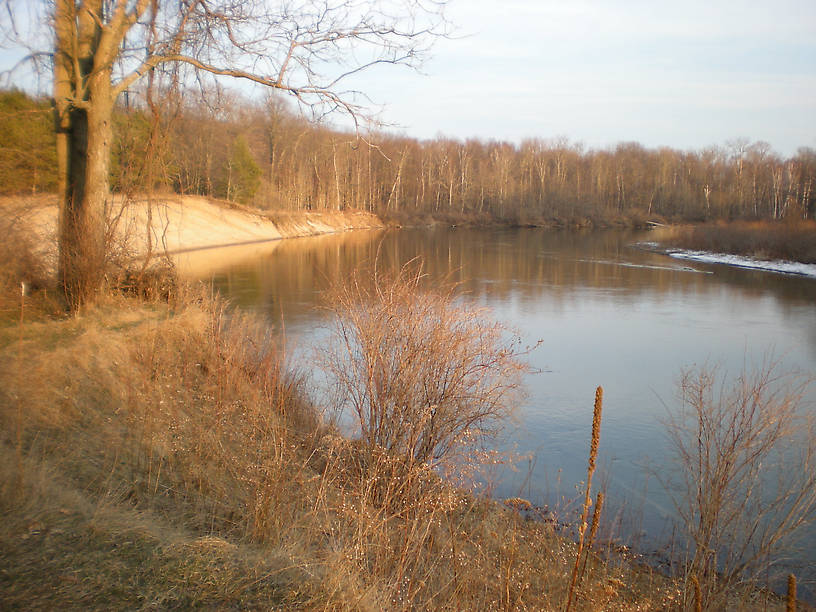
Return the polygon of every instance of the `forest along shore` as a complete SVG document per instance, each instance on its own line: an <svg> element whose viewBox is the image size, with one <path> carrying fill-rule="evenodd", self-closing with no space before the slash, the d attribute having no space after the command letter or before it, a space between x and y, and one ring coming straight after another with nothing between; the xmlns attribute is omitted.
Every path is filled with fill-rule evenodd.
<svg viewBox="0 0 816 612"><path fill-rule="evenodd" d="M160 254L174 255L219 247L257 244L292 237L312 236L356 229L376 229L386 227L375 214L359 211L328 211L268 212L206 197L166 195L153 198L141 197L126 199L118 196L114 199L111 217L114 221L116 247L121 255L137 259ZM59 212L56 195L33 196L0 198L0 211L5 225L18 228L30 236L39 256L53 269L57 262L56 239ZM184 257L186 271L194 275L206 266L206 258L191 264L191 257ZM218 259L224 264L223 251Z"/></svg>

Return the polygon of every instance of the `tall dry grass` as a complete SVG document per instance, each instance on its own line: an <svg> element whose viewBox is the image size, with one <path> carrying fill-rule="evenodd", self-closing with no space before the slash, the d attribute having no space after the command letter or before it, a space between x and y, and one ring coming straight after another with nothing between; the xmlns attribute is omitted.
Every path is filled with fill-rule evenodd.
<svg viewBox="0 0 816 612"><path fill-rule="evenodd" d="M361 610L559 609L566 597L575 545L556 533L553 526L452 486L425 463L409 471L390 453L369 450L325 425L303 392L303 378L292 371L265 321L235 313L207 295L179 292L169 303L116 296L71 318L36 317L0 332L0 469L3 473L0 586L4 603L10 609L184 607L214 607ZM575 609L659 608L678 592L668 580L625 564L591 562ZM22 413L22 462L17 467L13 424ZM19 472L21 487L11 486Z"/></svg>
<svg viewBox="0 0 816 612"><path fill-rule="evenodd" d="M786 220L774 222L755 222L737 221L712 223L676 228L671 237L661 242L680 248L751 256L763 259L778 259L809 263L816 263L816 220Z"/></svg>
<svg viewBox="0 0 816 612"><path fill-rule="evenodd" d="M55 283L49 272L49 268L41 246L37 242L40 238L32 229L29 217L40 203L39 199L33 198L30 202L23 198L15 199L5 198L0 209L0 283L0 319L15 320L21 306L21 294L28 295L34 292L50 289L53 297Z"/></svg>

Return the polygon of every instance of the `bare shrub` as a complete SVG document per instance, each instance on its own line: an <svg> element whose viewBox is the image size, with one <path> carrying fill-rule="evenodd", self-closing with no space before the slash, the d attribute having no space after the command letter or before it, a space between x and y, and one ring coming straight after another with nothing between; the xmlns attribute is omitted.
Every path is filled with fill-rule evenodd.
<svg viewBox="0 0 816 612"><path fill-rule="evenodd" d="M175 268L171 260L167 259L160 259L148 266L144 266L140 269L127 269L122 272L121 277L116 283L122 293L139 297L147 301L158 300L169 301L178 290L179 282Z"/></svg>
<svg viewBox="0 0 816 612"><path fill-rule="evenodd" d="M29 228L24 221L32 206L23 201L11 203L6 200L0 208L0 234L3 238L0 242L0 293L4 296L9 293L18 299L22 281L32 287L42 287L48 284L47 266L43 256L35 248L36 237L32 236Z"/></svg>
<svg viewBox="0 0 816 612"><path fill-rule="evenodd" d="M341 407L353 415L364 443L371 452L383 452L410 468L422 465L436 466L464 447L477 445L498 433L519 396L521 374L525 371L519 337L497 323L490 321L483 310L457 302L450 287L433 291L423 286L419 267L414 261L392 276L385 276L375 270L371 279L358 272L329 296L329 308L334 315L332 340L323 352L323 360L330 378L336 386Z"/></svg>
<svg viewBox="0 0 816 612"><path fill-rule="evenodd" d="M772 570L799 530L816 519L816 440L811 423L802 414L802 399L808 383L789 375L778 375L775 365L766 365L752 372L743 372L729 388L717 368L705 367L685 372L679 384L682 402L669 415L668 434L681 471L678 480L670 483L675 505L689 540L684 568L686 576L699 579L705 608L722 605L730 590L746 582L753 583L763 575L772 579Z"/></svg>

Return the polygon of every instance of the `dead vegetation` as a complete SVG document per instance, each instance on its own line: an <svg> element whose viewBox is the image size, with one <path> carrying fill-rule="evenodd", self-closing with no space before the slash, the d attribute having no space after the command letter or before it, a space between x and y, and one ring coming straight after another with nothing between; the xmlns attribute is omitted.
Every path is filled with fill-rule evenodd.
<svg viewBox="0 0 816 612"><path fill-rule="evenodd" d="M376 423L385 437L346 438L326 422L307 398L304 377L287 365L283 348L266 321L231 310L208 293L177 286L167 295L113 295L71 317L53 316L47 289L10 298L0 331L0 550L0 592L5 609L159 609L190 608L377 610L562 610L573 588L570 610L659 610L683 607L683 589L676 582L607 551L591 550L595 519L584 554L552 522L533 520L527 499L504 506L452 486L432 467L455 455L457 470L479 470L477 455L457 451L492 429L484 426L506 415L516 388L519 354L498 328L444 294L419 292L413 276L365 289L352 285L337 306L339 315L363 330L391 331L372 335L374 363L387 367L357 389L376 404L373 422L360 410L361 430ZM6 277L10 296L18 279L33 273L22 260ZM418 396L418 417L406 423L395 409ZM440 373L452 383L443 393L420 395ZM475 420L455 420L471 401ZM450 419L435 423L426 410L433 408ZM398 364L408 356L414 366L401 373ZM579 581L570 580L577 559L581 564ZM335 354L335 372L349 372ZM397 313L404 327L390 328ZM765 595L763 606L779 603Z"/></svg>
<svg viewBox="0 0 816 612"><path fill-rule="evenodd" d="M264 321L226 310L223 303L196 292L175 292L169 302L115 296L72 317L13 316L0 331L0 467L3 472L0 589L7 609L52 609L56 607L107 609L211 607L362 610L453 609L559 609L565 602L575 546L543 521L529 520L516 511L450 486L425 462L406 463L399 457L344 437L324 423L304 394L302 377L291 371ZM592 555L573 609L661 609L679 595L672 583L648 571ZM22 304L32 314L38 293Z"/></svg>
<svg viewBox="0 0 816 612"><path fill-rule="evenodd" d="M759 221L751 222L743 221L719 222L675 228L671 236L660 242L669 246L686 249L751 256L761 259L779 259L807 263L816 263L816 221L806 220L786 219L781 221Z"/></svg>
<svg viewBox="0 0 816 612"><path fill-rule="evenodd" d="M684 373L679 384L681 399L679 405L669 411L668 431L678 470L668 487L687 536L685 555L678 560L680 573L695 589L694 599L701 601L704 609L723 609L731 602L752 593L747 587L781 586L788 571L779 560L794 556L801 530L816 521L816 441L812 419L804 412L803 399L810 380L780 374L772 362L754 371L745 371L731 383L717 368L704 366ZM685 596L692 600L690 587Z"/></svg>

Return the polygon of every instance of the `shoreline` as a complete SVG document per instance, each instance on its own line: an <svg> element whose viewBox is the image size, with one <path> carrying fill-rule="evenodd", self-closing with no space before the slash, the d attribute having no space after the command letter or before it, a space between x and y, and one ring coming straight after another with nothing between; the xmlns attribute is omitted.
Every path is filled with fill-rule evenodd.
<svg viewBox="0 0 816 612"><path fill-rule="evenodd" d="M816 265L816 221L801 219L797 220L783 219L775 221L746 221L714 222L693 224L681 223L653 229L654 242L659 243L661 249L700 255L711 254L745 259L748 267L758 267L752 262L784 262L809 266Z"/></svg>
<svg viewBox="0 0 816 612"><path fill-rule="evenodd" d="M697 250L678 248L663 245L658 242L642 242L635 244L636 247L677 259L704 264L723 265L733 268L797 276L816 279L816 264L809 264L801 262L775 259L766 259L729 253L704 250Z"/></svg>
<svg viewBox="0 0 816 612"><path fill-rule="evenodd" d="M198 276L211 269L216 260L223 264L226 259L245 258L245 251L262 252L274 250L276 242L286 238L317 236L359 229L385 229L387 225L374 214L356 210L334 211L299 211L295 212L263 211L200 196L181 196L170 195L153 198L138 197L126 202L120 195L113 198L117 223L115 236L116 250L129 260L136 261L158 256L168 256L175 262L180 262L185 273ZM0 212L32 237L37 253L52 272L57 268L58 203L56 195L43 195L0 198Z"/></svg>

